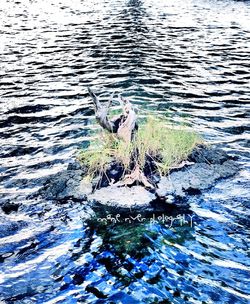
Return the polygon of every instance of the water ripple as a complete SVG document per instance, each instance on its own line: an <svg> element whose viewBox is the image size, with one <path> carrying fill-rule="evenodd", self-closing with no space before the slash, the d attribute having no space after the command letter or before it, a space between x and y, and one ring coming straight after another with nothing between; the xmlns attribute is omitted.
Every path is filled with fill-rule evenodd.
<svg viewBox="0 0 250 304"><path fill-rule="evenodd" d="M13 303L141 303L249 303L249 274L250 266L247 254L249 247L249 157L250 31L249 23L250 5L248 1L215 0L175 1L132 0L70 1L16 1L4 0L0 8L0 31L1 35L0 56L0 122L1 154L0 177L1 205L10 202L16 204L17 212L8 214L0 208L0 302ZM94 120L94 110L86 89L87 85L93 87L105 102L113 90L129 97L141 116L151 114L168 117L170 122L177 123L185 122L202 134L208 142L216 144L237 158L242 168L237 177L218 183L215 188L189 202L194 221L194 227L170 227L166 224L107 227L96 227L85 221L92 212L83 204L68 202L63 205L53 204L30 198L38 192L43 182L50 176L65 169L78 148L86 147L98 130Z"/></svg>

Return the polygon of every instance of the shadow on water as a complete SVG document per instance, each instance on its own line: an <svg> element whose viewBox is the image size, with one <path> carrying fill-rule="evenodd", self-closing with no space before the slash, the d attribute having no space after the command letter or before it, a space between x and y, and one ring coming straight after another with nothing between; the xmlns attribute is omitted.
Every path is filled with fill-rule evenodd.
<svg viewBox="0 0 250 304"><path fill-rule="evenodd" d="M121 301L125 303L139 303L139 297L135 294L145 288L146 294L149 299L160 303L160 299L166 303L167 299L174 298L166 291L161 291L158 285L163 281L168 280L169 272L168 268L159 259L157 251L154 252L155 248L165 243L169 246L174 243L182 246L186 241L194 240L193 229L187 221L179 225L183 219L178 218L178 222L172 223L174 231L178 233L178 237L173 233L169 235L169 228L162 224L156 224L156 219L147 217L141 222L135 223L135 216L130 215L131 222L124 222L127 218L123 216L115 217L107 214L106 218L95 217L88 221L88 231L85 238L89 241L85 243L84 249L81 253L88 254L87 262L76 268L69 281L65 284L61 286L60 290L65 292L72 289L76 285L86 285L85 294L80 301L91 299L91 295L96 298L99 298L98 302L102 303L101 299L105 299L111 303L116 303L116 301ZM179 271L181 276L185 273L183 269L189 265L185 260L185 256L178 257L183 265ZM126 289L133 285L138 285L138 290L127 294ZM159 236L159 232L164 230L168 231L168 235L163 239ZM165 215L165 222L170 221L169 215ZM98 278L94 275L98 273Z"/></svg>
<svg viewBox="0 0 250 304"><path fill-rule="evenodd" d="M164 225L169 228L181 226L188 226L193 227L194 216L186 204L184 206L176 208L166 206L162 211L132 211L124 211L122 212L116 211L112 208L102 207L99 206L95 211L95 215L88 221L88 226L92 228L90 229L103 239L103 248L105 248L124 258L128 255L134 258L141 258L148 254L147 247L149 246L150 242L157 238L158 232L155 230L157 226Z"/></svg>

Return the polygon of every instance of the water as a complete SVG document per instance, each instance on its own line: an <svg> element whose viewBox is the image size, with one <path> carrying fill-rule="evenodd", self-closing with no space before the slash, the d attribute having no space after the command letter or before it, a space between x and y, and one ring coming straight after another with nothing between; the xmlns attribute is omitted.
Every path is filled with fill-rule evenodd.
<svg viewBox="0 0 250 304"><path fill-rule="evenodd" d="M190 1L110 0L12 1L2 0L0 10L0 66L1 116L0 120L1 154L1 203L12 202L19 205L18 211L7 214L0 209L0 300L6 303L248 303L250 299L249 223L249 155L250 35L250 1L220 1L198 0ZM175 122L185 121L199 132L208 142L216 144L237 157L241 168L237 176L218 183L215 188L189 200L190 210L174 210L174 216L191 216L194 221L182 224L176 220L171 228L170 221L121 223L100 224L88 220L93 211L79 203L49 204L38 199L30 199L28 194L36 194L47 177L66 168L78 148L86 147L97 131L92 105L86 89L88 84L106 100L113 90L129 96L141 115L151 113L168 117Z"/></svg>

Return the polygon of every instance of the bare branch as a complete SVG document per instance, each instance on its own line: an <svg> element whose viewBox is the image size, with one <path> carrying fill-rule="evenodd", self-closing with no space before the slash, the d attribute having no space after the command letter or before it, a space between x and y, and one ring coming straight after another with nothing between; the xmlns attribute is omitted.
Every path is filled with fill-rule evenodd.
<svg viewBox="0 0 250 304"><path fill-rule="evenodd" d="M124 100L123 97L121 96L121 94L118 95L118 100L121 107L122 107L123 111L124 112L124 103L123 100ZM124 114L126 114L124 113Z"/></svg>
<svg viewBox="0 0 250 304"><path fill-rule="evenodd" d="M135 129L136 123L136 115L133 109L131 108L128 112L127 117L126 117L124 122L122 122L117 131L117 133L118 137L128 143L131 142L132 139L132 135Z"/></svg>
<svg viewBox="0 0 250 304"><path fill-rule="evenodd" d="M88 90L88 91L92 99L95 106L95 115L98 122L102 127L112 133L114 132L114 124L113 122L109 120L108 115L109 108L112 102L113 97L113 93L112 95L107 105L108 106L102 106L97 97L92 91L89 87Z"/></svg>
<svg viewBox="0 0 250 304"><path fill-rule="evenodd" d="M101 104L98 99L96 95L94 94L90 88L87 89L92 99L95 106L95 115L98 122L102 127L112 133L117 133L118 138L122 139L127 143L131 142L134 131L136 127L136 115L134 111L130 102L126 99L119 95L119 102L123 110L123 114L116 118L111 121L108 117L108 112L113 100L114 92L111 96L106 106Z"/></svg>
<svg viewBox="0 0 250 304"><path fill-rule="evenodd" d="M108 103L107 104L107 108L108 110L111 105L112 105L114 94L115 93L114 91L109 99Z"/></svg>
<svg viewBox="0 0 250 304"><path fill-rule="evenodd" d="M92 90L88 87L89 88L87 88L90 95L93 101L95 108L96 112L101 106L100 103L97 97Z"/></svg>
<svg viewBox="0 0 250 304"><path fill-rule="evenodd" d="M123 107L124 119L121 123L117 131L118 137L122 139L126 142L131 142L133 133L134 133L136 126L136 121L137 117L135 111L134 111L130 102L122 97L123 96L119 96L119 100Z"/></svg>

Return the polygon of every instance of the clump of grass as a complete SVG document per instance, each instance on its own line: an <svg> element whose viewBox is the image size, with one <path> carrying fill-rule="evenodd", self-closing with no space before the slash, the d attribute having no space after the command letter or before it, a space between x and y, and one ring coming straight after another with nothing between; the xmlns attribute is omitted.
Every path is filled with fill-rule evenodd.
<svg viewBox="0 0 250 304"><path fill-rule="evenodd" d="M157 168L158 173L161 175L166 175L172 167L178 165L181 161L185 160L197 144L201 143L201 138L195 132L188 130L183 127L171 127L166 124L166 122L160 119L152 117L148 117L145 122L141 124L138 131L134 139L129 145L119 139L113 134L102 131L96 142L92 143L88 149L80 152L79 159L88 169L88 175L92 178L98 174L105 172L112 161L114 161L122 165L125 173L131 169L131 164L135 158L141 170L143 171L147 159L151 159Z"/></svg>

